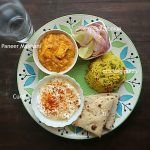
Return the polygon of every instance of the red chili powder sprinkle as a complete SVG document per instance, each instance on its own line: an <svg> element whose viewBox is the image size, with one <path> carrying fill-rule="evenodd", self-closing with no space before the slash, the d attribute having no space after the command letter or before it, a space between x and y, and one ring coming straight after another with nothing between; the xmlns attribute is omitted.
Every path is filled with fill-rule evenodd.
<svg viewBox="0 0 150 150"><path fill-rule="evenodd" d="M50 94L52 93L47 93L46 92L42 93L42 95L41 100L42 104L46 110L50 110L50 111L54 110L58 107L58 103L55 97Z"/></svg>

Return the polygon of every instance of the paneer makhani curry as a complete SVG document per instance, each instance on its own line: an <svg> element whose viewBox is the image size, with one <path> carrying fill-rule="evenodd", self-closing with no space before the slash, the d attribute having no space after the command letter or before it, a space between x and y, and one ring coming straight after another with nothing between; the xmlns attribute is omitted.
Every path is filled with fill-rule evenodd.
<svg viewBox="0 0 150 150"><path fill-rule="evenodd" d="M74 60L75 54L75 48L73 43L70 38L66 35L62 33L48 33L50 34L46 34L46 36L41 40L38 51L38 55L40 63L48 70L54 72L61 72L67 70L72 64Z"/></svg>

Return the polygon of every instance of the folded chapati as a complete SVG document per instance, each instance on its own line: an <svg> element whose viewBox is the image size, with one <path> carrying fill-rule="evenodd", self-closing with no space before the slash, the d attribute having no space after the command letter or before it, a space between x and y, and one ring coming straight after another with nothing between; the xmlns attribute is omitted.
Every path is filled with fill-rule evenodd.
<svg viewBox="0 0 150 150"><path fill-rule="evenodd" d="M114 124L116 111L119 97L117 94L113 93L109 95L113 97L111 97L113 100L113 104L109 115L107 119L106 125L105 126L107 129L111 129L113 124Z"/></svg>
<svg viewBox="0 0 150 150"><path fill-rule="evenodd" d="M119 97L117 93L102 93L97 95L102 96L110 96L113 101L113 104L109 115L107 119L105 127L108 129L111 129L113 124L114 124L116 111Z"/></svg>
<svg viewBox="0 0 150 150"><path fill-rule="evenodd" d="M103 93L101 94L86 96L85 97L85 104L82 113L78 119L73 124L73 125L81 127L86 130L100 137L101 137L103 130L104 126L106 126L106 128L110 129L114 121L114 115L116 110L116 106L118 101L118 98L117 94L111 93L112 94L107 94Z"/></svg>

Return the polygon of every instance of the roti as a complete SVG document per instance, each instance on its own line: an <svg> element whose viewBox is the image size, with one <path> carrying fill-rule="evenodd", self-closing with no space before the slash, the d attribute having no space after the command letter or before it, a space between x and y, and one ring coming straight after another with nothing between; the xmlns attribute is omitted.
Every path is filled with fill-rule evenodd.
<svg viewBox="0 0 150 150"><path fill-rule="evenodd" d="M118 97L117 94L111 93L112 94L107 93L108 94L104 93L100 94L93 95L87 96L85 96L85 104L82 113L78 119L73 124L73 125L78 126L92 133L97 136L101 137L101 136L103 132L103 128L106 127L107 129L111 129L111 127L114 121L114 118L116 110L115 108L116 108L118 100L117 101Z"/></svg>
<svg viewBox="0 0 150 150"><path fill-rule="evenodd" d="M113 93L109 95L113 96L111 97L113 100L113 104L109 115L107 119L107 121L105 126L107 129L111 129L113 125L115 120L115 116L117 108L117 107L119 96L116 94Z"/></svg>

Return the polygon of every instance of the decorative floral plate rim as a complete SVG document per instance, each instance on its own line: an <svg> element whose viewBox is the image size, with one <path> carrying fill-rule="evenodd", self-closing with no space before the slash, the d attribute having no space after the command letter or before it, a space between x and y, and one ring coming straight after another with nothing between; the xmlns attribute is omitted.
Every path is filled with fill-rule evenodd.
<svg viewBox="0 0 150 150"><path fill-rule="evenodd" d="M41 73L39 73L40 71L36 66L33 61L32 54L32 46L34 42L40 33L50 29L54 29L59 28L71 34L73 30L75 30L76 27L81 24L85 25L89 23L94 21L101 20L107 25L109 26L118 27L112 23L111 22L99 17L90 15L82 14L74 14L72 15L62 16L62 17L54 19L43 26L36 32L34 34L27 44L28 47L23 50L18 64L17 73L17 81L19 93L23 102L24 106L33 119L41 126L45 129L52 133L62 137L73 139L89 139L94 137L94 136L80 128L71 126L64 128L59 128L55 129L50 127L48 127L39 121L35 116L31 108L30 107L31 97L33 89L33 85L36 78L39 78L39 74L41 79L45 74ZM127 82L125 82L124 87L122 85L120 92L124 88L128 90L126 95L122 95L119 101L117 112L116 120L118 120L118 116L119 117L123 118L121 122L116 121L114 126L112 130L108 132L110 132L121 125L129 116L131 114L137 103L141 92L142 84L142 68L140 58L136 49L134 45L128 36L121 30L121 32L112 33L112 31L109 32L113 47L116 49L112 51L114 52L116 50L122 49L122 51L118 54L125 64L127 66L130 68L135 68L136 65L136 69L140 74L137 75L136 73L132 74L132 73L127 76ZM138 92L136 92L136 97L134 101L132 104L134 96L133 93L134 84L137 85L135 84L139 83ZM124 117L122 111L123 109L123 105L129 109L130 110ZM23 84L21 79L24 78L28 77L27 73L26 75L26 71L29 75L29 77ZM130 81L133 77L135 77L139 79L138 81ZM130 101L131 108L129 108L125 102ZM126 58L128 55L129 50L130 52L134 51L134 53L135 54L131 53L130 57ZM135 61L133 60L136 59L134 66L131 60ZM125 43L124 40L127 40L128 44ZM136 56L134 58L132 55L135 55L136 52ZM21 87L24 86L29 88L23 88ZM129 79L130 82L128 82L128 78ZM129 49L132 47L132 50ZM29 83L32 81L33 83ZM115 40L112 39L114 38ZM37 77L36 75L37 72Z"/></svg>

